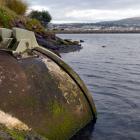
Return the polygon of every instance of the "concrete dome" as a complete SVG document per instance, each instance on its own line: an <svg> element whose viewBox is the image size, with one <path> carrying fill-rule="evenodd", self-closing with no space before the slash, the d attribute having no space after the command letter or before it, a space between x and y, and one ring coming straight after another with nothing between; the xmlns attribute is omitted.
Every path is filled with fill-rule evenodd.
<svg viewBox="0 0 140 140"><path fill-rule="evenodd" d="M13 31L4 29L1 29L1 37L0 62L0 138L9 137L16 139L30 137L37 137L41 139L56 140L67 140L71 138L77 132L84 127L93 120L96 120L96 111L94 103L92 97L87 89L85 85L76 73L56 55L48 50L38 45L35 39L33 32L28 31L15 28Z"/></svg>

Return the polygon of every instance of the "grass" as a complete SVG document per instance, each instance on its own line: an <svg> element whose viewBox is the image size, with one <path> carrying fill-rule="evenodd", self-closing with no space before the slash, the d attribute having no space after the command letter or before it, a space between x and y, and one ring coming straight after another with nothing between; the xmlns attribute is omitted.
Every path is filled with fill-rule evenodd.
<svg viewBox="0 0 140 140"><path fill-rule="evenodd" d="M18 14L7 7L5 6L1 6L0 9L0 27L6 28L10 28L15 27L19 24L23 24L21 25L26 29L39 33L45 32L45 29L44 28L38 20L29 18L29 17L18 15Z"/></svg>
<svg viewBox="0 0 140 140"><path fill-rule="evenodd" d="M38 33L43 32L46 30L44 28L38 20L34 19L27 18L26 21L25 25L26 29L31 30L32 31L33 29L33 31Z"/></svg>
<svg viewBox="0 0 140 140"><path fill-rule="evenodd" d="M24 15L26 12L28 7L26 3L24 1L20 0L5 0L6 1L5 4L6 8L7 7L19 15Z"/></svg>
<svg viewBox="0 0 140 140"><path fill-rule="evenodd" d="M0 6L3 6L5 4L5 0L0 0Z"/></svg>
<svg viewBox="0 0 140 140"><path fill-rule="evenodd" d="M7 8L3 6L4 7L0 7L0 25L1 27L10 28L12 25L12 21L17 17L19 17L15 14L16 13Z"/></svg>

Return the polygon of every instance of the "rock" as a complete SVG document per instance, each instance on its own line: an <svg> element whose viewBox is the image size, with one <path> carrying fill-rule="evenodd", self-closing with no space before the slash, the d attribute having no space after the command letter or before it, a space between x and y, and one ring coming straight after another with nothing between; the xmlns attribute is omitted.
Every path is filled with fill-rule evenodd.
<svg viewBox="0 0 140 140"><path fill-rule="evenodd" d="M73 41L73 44L76 45L80 45L79 41Z"/></svg>
<svg viewBox="0 0 140 140"><path fill-rule="evenodd" d="M63 45L59 46L59 51L58 49L59 53L66 53L71 52L80 51L82 48L82 46L78 45Z"/></svg>
<svg viewBox="0 0 140 140"><path fill-rule="evenodd" d="M55 46L52 42L48 41L40 36L37 36L36 38L38 43L40 43L38 44L46 48L54 50L58 50L58 46Z"/></svg>
<svg viewBox="0 0 140 140"><path fill-rule="evenodd" d="M80 43L84 43L84 40L80 40Z"/></svg>
<svg viewBox="0 0 140 140"><path fill-rule="evenodd" d="M108 47L104 45L103 44L102 48Z"/></svg>
<svg viewBox="0 0 140 140"><path fill-rule="evenodd" d="M82 49L82 47L79 43L78 41L74 41L73 43L72 41L65 39L67 40L63 40L57 37L56 36L56 40L52 40L44 38L44 37L39 34L36 34L36 37L37 41L39 44L40 45L51 50L56 54L59 56L61 55L58 53L65 53L69 52L78 51Z"/></svg>

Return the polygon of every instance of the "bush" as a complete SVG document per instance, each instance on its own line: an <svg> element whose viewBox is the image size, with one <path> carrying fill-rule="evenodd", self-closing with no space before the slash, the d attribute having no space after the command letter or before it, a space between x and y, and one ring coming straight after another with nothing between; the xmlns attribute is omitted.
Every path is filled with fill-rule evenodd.
<svg viewBox="0 0 140 140"><path fill-rule="evenodd" d="M46 26L52 19L52 18L49 12L47 11L39 11L33 10L29 15L30 18L33 18L38 20L43 24L41 25Z"/></svg>
<svg viewBox="0 0 140 140"><path fill-rule="evenodd" d="M21 0L5 0L6 5L5 3L5 5L10 9L15 12L19 15L24 15L26 12L28 7L26 3Z"/></svg>
<svg viewBox="0 0 140 140"><path fill-rule="evenodd" d="M10 26L9 25L10 20L9 16L3 14L3 11L0 10L0 25L6 28Z"/></svg>
<svg viewBox="0 0 140 140"><path fill-rule="evenodd" d="M3 7L1 8L0 9L0 26L3 27L7 28L13 26L11 25L13 20L16 18L16 14L12 11L4 7Z"/></svg>
<svg viewBox="0 0 140 140"><path fill-rule="evenodd" d="M35 19L26 19L25 26L26 29L39 33L43 32L45 30L39 21Z"/></svg>

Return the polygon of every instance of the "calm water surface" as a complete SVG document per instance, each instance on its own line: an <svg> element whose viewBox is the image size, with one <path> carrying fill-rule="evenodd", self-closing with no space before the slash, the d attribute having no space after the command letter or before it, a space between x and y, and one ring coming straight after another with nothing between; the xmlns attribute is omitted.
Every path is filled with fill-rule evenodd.
<svg viewBox="0 0 140 140"><path fill-rule="evenodd" d="M60 37L70 39L77 40L81 39L85 41L82 51L62 54L62 58L78 73L87 85L92 94L97 108L98 114L98 119L91 137L90 140L140 140L140 34L79 34L70 35L59 35ZM102 48L103 45L108 47Z"/></svg>

